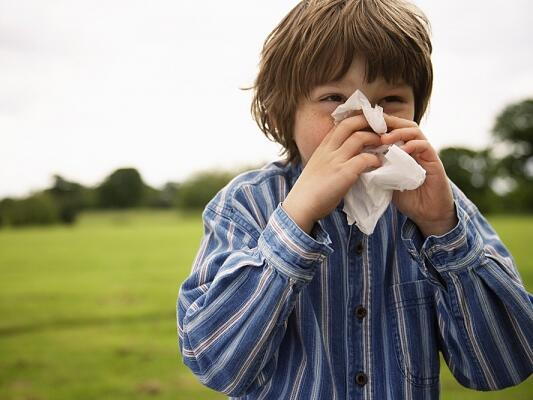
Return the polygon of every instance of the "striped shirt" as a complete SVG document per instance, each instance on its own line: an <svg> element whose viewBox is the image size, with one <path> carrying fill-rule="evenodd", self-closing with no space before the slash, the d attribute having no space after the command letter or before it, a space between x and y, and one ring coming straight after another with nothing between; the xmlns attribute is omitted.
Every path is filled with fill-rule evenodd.
<svg viewBox="0 0 533 400"><path fill-rule="evenodd" d="M465 386L479 390L495 390L518 384L533 372L533 296L526 291L511 256L489 224L470 201L452 184L458 224L446 235L423 238L415 224L390 205L369 237L347 223L342 201L331 214L317 222L308 236L283 210L282 203L301 172L302 166L275 161L258 170L250 171L236 177L212 199L203 212L204 234L190 275L181 285L177 307L179 344L184 362L204 384L235 399L339 399L414 400L439 398L439 350L457 381Z"/></svg>

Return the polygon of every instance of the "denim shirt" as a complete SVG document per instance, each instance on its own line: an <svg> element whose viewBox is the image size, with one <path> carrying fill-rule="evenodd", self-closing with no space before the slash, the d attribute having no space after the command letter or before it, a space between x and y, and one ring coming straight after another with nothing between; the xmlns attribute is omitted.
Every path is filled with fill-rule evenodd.
<svg viewBox="0 0 533 400"><path fill-rule="evenodd" d="M452 184L458 224L446 235L423 238L415 224L391 205L379 221L373 234L366 235L347 223L342 203L330 214L316 223L308 236L284 211L282 203L301 172L303 166L276 161L260 169L244 173L235 178L212 199L203 212L204 234L190 274L181 286L177 306L179 346L184 362L204 384L235 399L338 399L415 400L439 398L439 351L455 377L462 385L479 390L495 390L518 384L533 372L533 296L527 293L511 256L489 224L470 201Z"/></svg>

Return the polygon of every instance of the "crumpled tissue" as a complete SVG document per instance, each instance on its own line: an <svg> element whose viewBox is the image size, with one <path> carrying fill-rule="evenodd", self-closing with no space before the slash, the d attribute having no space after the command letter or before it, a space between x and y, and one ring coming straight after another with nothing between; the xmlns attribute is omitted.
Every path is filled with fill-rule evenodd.
<svg viewBox="0 0 533 400"><path fill-rule="evenodd" d="M404 142L399 142L395 144L363 149L363 152L378 154L383 160L382 166L369 172L362 173L354 185L348 192L344 198L344 206L343 210L346 214L349 225L355 224L366 235L372 234L379 219L384 213L391 201L394 190L413 190L419 187L425 180L426 171L408 154L399 147ZM357 90L345 103L337 107L332 114L336 124L348 117L353 111L362 110L365 117L371 128L378 134L386 134L387 128L383 115L383 108L377 105L373 108L365 95L361 91Z"/></svg>

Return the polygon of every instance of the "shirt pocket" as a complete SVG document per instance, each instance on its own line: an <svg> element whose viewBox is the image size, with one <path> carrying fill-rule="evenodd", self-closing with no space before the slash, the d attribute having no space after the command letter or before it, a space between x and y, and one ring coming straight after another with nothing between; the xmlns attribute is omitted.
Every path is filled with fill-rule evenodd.
<svg viewBox="0 0 533 400"><path fill-rule="evenodd" d="M438 332L434 301L434 293L430 283L425 280L419 280L393 285L390 289L390 302L389 313L391 314L394 348L399 367L404 376L415 386L429 386L438 383L440 367L438 352Z"/></svg>

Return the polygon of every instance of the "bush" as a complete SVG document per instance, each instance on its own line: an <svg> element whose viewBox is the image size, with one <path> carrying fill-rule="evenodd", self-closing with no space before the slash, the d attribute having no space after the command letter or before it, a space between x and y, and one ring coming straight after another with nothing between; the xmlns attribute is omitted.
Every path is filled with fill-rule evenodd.
<svg viewBox="0 0 533 400"><path fill-rule="evenodd" d="M202 210L207 204L216 194L221 189L234 177L234 174L229 172L205 171L206 172L201 172L191 177L180 186L177 195L177 203L178 207L189 210Z"/></svg>
<svg viewBox="0 0 533 400"><path fill-rule="evenodd" d="M149 208L169 208L173 207L177 205L177 194L180 184L178 183L169 182L160 190L149 186L145 186L145 192L144 199L142 205Z"/></svg>
<svg viewBox="0 0 533 400"><path fill-rule="evenodd" d="M46 225L53 224L59 222L59 208L51 195L47 193L38 193L24 199L5 199L0 202L0 218L2 226Z"/></svg>

